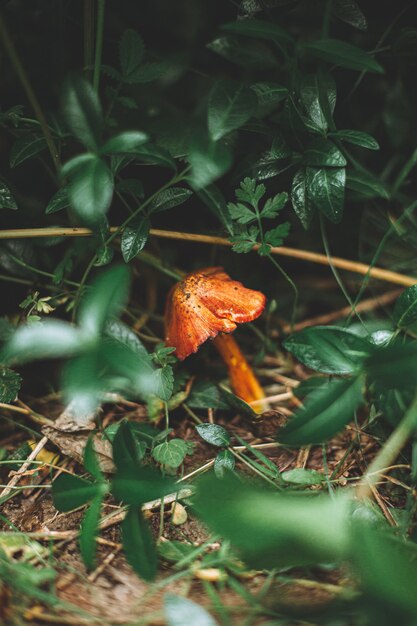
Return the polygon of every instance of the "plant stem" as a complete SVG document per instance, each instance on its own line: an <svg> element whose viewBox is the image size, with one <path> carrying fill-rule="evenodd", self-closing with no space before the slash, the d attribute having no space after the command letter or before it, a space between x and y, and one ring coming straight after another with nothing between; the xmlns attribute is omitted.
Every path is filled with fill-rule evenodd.
<svg viewBox="0 0 417 626"><path fill-rule="evenodd" d="M382 472L392 465L394 461L416 429L417 425L417 393L412 403L401 421L380 450L368 468L359 485L357 491L357 495L358 499L366 499L370 494L373 488L377 482Z"/></svg>
<svg viewBox="0 0 417 626"><path fill-rule="evenodd" d="M41 107L23 66L13 43L11 39L5 21L0 13L0 38L3 42L3 44L24 90L31 106L40 125L52 159L57 172L61 166L58 151L55 145L52 135Z"/></svg>
<svg viewBox="0 0 417 626"><path fill-rule="evenodd" d="M93 63L93 52L94 30L94 0L84 0L83 34L84 36L84 48L83 52L84 56L84 72L86 73L86 77L91 81L91 75Z"/></svg>
<svg viewBox="0 0 417 626"><path fill-rule="evenodd" d="M267 257L273 265L277 268L287 281L290 285L294 293L294 300L293 305L290 322L290 332L293 332L297 310L299 295L298 289L296 285L289 275L285 271L277 261L273 258L271 254L268 254Z"/></svg>
<svg viewBox="0 0 417 626"><path fill-rule="evenodd" d="M105 0L98 0L97 20L96 35L95 57L94 62L93 89L98 93L99 89L100 76L102 55L103 45L104 23L105 13Z"/></svg>

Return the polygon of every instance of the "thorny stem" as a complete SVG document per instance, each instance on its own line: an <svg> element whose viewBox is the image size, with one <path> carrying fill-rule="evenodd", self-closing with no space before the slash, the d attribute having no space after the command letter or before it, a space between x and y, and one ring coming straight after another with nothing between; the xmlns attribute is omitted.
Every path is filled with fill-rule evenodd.
<svg viewBox="0 0 417 626"><path fill-rule="evenodd" d="M57 171L59 171L61 165L57 149L42 109L24 68L20 60L19 56L11 39L5 21L0 13L0 37L13 66L40 125L51 156L52 160Z"/></svg>
<svg viewBox="0 0 417 626"><path fill-rule="evenodd" d="M368 498L372 489L378 481L381 473L388 467L392 465L394 461L416 429L417 425L417 393L412 403L401 421L380 450L368 468L367 472L363 477L357 491L357 497L362 500Z"/></svg>

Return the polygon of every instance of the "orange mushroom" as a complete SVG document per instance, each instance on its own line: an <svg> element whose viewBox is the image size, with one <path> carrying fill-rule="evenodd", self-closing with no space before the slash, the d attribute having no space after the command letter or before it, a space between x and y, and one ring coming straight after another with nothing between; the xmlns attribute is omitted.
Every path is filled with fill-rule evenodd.
<svg viewBox="0 0 417 626"><path fill-rule="evenodd" d="M173 287L168 295L165 314L166 344L176 348L175 354L181 360L196 352L201 344L210 338L214 339L214 344L221 355L228 369L231 386L236 395L249 403L258 402L264 398L264 393L254 373L231 334L236 329L237 324L251 321L259 317L265 308L266 298L261 292L245 288L240 282L232 280L221 267L210 267L193 272L187 275Z"/></svg>

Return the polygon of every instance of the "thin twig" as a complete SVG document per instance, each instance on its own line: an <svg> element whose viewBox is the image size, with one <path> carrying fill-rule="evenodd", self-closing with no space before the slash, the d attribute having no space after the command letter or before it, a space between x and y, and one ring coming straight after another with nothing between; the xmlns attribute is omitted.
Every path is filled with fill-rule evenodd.
<svg viewBox="0 0 417 626"><path fill-rule="evenodd" d="M36 458L39 453L44 447L48 441L48 437L43 437L32 451L28 457L26 461L12 478L7 485L0 494L0 499L8 495L19 481L22 476L31 464L32 461Z"/></svg>

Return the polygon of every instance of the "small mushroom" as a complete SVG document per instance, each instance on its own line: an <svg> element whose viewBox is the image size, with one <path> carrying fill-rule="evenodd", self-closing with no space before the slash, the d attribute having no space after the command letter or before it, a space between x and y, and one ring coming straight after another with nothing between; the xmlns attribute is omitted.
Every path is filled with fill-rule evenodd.
<svg viewBox="0 0 417 626"><path fill-rule="evenodd" d="M245 288L240 282L232 280L221 267L210 267L193 272L187 275L173 287L168 295L165 314L166 344L176 348L175 354L181 361L198 350L199 346L209 338L214 339L214 344L221 355L228 369L231 386L236 395L249 403L260 402L264 397L264 392L254 373L231 334L239 324L251 321L259 317L265 308L266 298L261 292Z"/></svg>

